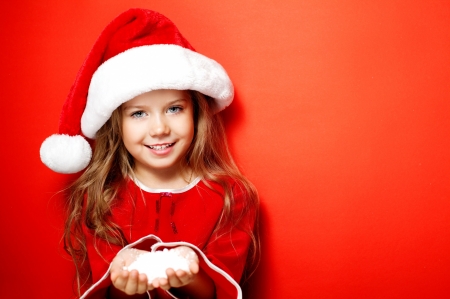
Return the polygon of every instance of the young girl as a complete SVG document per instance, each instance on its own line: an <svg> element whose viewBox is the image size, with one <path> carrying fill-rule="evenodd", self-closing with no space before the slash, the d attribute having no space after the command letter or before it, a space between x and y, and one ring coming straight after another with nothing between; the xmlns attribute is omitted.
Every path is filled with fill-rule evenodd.
<svg viewBox="0 0 450 299"><path fill-rule="evenodd" d="M256 192L250 182L239 172L228 150L223 125L217 113L230 104L233 98L233 87L224 69L216 62L194 51L170 20L155 12L141 9L131 9L117 17L104 29L79 72L61 113L59 133L47 138L41 146L41 159L52 170L62 173L74 173L85 169L70 189L67 218L64 236L65 248L75 261L79 295L84 298L241 298L240 281L248 260L254 260L258 247L258 240L253 232L257 215L258 203ZM139 271L131 267L138 261L142 261L144 256L150 257ZM186 268L176 268L174 254L187 264ZM150 277L154 269L162 269L163 273ZM81 135L90 139L90 144Z"/></svg>

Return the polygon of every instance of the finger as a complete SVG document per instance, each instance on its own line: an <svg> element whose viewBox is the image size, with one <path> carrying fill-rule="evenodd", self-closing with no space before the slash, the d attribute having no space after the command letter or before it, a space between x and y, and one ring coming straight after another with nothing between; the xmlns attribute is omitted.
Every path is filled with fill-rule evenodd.
<svg viewBox="0 0 450 299"><path fill-rule="evenodd" d="M114 274L115 277L112 276L112 274L111 274L111 278L113 286L117 289L124 291L126 287L129 275L129 272L127 271L121 271L119 272Z"/></svg>
<svg viewBox="0 0 450 299"><path fill-rule="evenodd" d="M182 285L186 285L193 281L193 277L194 279L194 274L182 270L178 270L176 273L177 276Z"/></svg>
<svg viewBox="0 0 450 299"><path fill-rule="evenodd" d="M150 291L154 290L156 288L153 286L153 282L148 282L147 286L147 290Z"/></svg>
<svg viewBox="0 0 450 299"><path fill-rule="evenodd" d="M144 274L139 274L138 279L138 283L137 292L138 294L142 294L146 292L148 288L148 283L147 276Z"/></svg>
<svg viewBox="0 0 450 299"><path fill-rule="evenodd" d="M196 274L198 274L199 270L199 265L198 261L196 262L191 262L189 265L190 272L195 275Z"/></svg>
<svg viewBox="0 0 450 299"><path fill-rule="evenodd" d="M176 271L176 272L171 269L171 271L167 271L169 283L172 287L179 287L184 286L188 284L193 280L193 276L191 273L181 270Z"/></svg>
<svg viewBox="0 0 450 299"><path fill-rule="evenodd" d="M115 270L111 270L110 273L110 278L112 282L113 282L117 279L120 274L121 271Z"/></svg>
<svg viewBox="0 0 450 299"><path fill-rule="evenodd" d="M132 295L137 293L139 284L139 274L136 270L132 270L129 274L128 278L124 291L127 295Z"/></svg>
<svg viewBox="0 0 450 299"><path fill-rule="evenodd" d="M158 287L164 290L167 290L171 288L171 284L170 286L169 282L167 278L160 278L156 279L157 281L157 283Z"/></svg>
<svg viewBox="0 0 450 299"><path fill-rule="evenodd" d="M151 283L151 284L153 288L154 289L159 288L160 284L159 283L159 278L155 278Z"/></svg>
<svg viewBox="0 0 450 299"><path fill-rule="evenodd" d="M178 277L176 273L172 268L168 268L167 270L166 268L167 281L169 286L174 287L179 287L183 285L179 278Z"/></svg>

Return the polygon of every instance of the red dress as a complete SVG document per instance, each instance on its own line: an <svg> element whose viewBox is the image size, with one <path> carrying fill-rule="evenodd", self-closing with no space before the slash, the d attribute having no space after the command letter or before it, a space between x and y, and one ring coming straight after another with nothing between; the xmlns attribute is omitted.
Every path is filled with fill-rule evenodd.
<svg viewBox="0 0 450 299"><path fill-rule="evenodd" d="M252 229L255 221L255 210L243 211L244 204L243 199L244 190L236 182L232 186L234 201L232 216L235 220L241 217L238 225L228 225L214 232L222 211L223 203L223 190L218 184L210 183L214 190L206 186L204 182L198 178L182 189L167 190L161 189L150 189L137 182L129 180L126 188L120 192L112 207L112 221L120 226L125 237L129 243L128 247L151 251L181 245L187 245L196 250L200 260L200 267L209 274L215 283L217 299L242 298L242 293L238 283L241 277L245 265L250 239L249 235L240 228ZM108 243L100 239L94 239L92 231L84 226L89 262L91 268L93 285L85 292L81 298L106 298L107 289L111 284L109 276L109 266L111 261L122 248ZM171 294L158 289L158 298L171 298ZM101 252L101 257L97 252L96 248Z"/></svg>

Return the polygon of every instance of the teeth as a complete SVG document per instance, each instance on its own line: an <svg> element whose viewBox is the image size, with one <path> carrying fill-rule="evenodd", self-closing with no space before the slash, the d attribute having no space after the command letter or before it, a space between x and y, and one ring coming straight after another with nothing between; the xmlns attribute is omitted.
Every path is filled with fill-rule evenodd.
<svg viewBox="0 0 450 299"><path fill-rule="evenodd" d="M170 143L172 144L168 144L159 146L149 146L149 148L156 150L163 150L173 145L173 143Z"/></svg>

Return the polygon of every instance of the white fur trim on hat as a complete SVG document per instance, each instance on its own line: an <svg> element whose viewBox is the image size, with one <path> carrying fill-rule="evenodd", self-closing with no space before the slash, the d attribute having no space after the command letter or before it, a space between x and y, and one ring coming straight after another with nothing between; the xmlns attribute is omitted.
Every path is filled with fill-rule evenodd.
<svg viewBox="0 0 450 299"><path fill-rule="evenodd" d="M223 67L215 61L199 53L177 45L167 44L156 44L132 48L109 59L100 66L93 75L89 89L87 103L81 121L81 128L84 135L90 138L95 138L96 133L110 117L113 111L123 103L145 92L161 89L195 90L215 99L214 111L217 112L227 107L233 100L234 92L232 83Z"/></svg>
<svg viewBox="0 0 450 299"><path fill-rule="evenodd" d="M55 172L68 174L78 172L84 169L90 161L92 154L91 148L88 142L81 136L74 136L54 134L46 139L41 145L40 152L41 159L44 164Z"/></svg>

